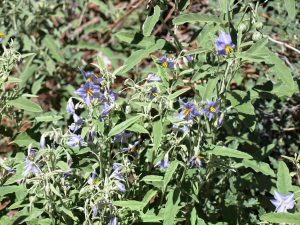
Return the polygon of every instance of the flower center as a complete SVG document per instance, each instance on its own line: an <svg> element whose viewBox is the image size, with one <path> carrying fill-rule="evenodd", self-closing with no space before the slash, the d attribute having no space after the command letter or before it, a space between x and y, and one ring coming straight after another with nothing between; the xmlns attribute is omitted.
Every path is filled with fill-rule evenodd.
<svg viewBox="0 0 300 225"><path fill-rule="evenodd" d="M166 61L162 63L162 65L164 68L168 68L168 63Z"/></svg>
<svg viewBox="0 0 300 225"><path fill-rule="evenodd" d="M130 148L130 152L133 153L136 151L136 147L134 146L133 146Z"/></svg>
<svg viewBox="0 0 300 225"><path fill-rule="evenodd" d="M28 158L30 161L34 161L34 156L33 155L29 155Z"/></svg>
<svg viewBox="0 0 300 225"><path fill-rule="evenodd" d="M88 82L92 82L92 77L88 77L87 80Z"/></svg>
<svg viewBox="0 0 300 225"><path fill-rule="evenodd" d="M87 88L86 93L88 96L92 96L93 92L93 90L92 89L88 89Z"/></svg>
<svg viewBox="0 0 300 225"><path fill-rule="evenodd" d="M186 115L186 116L190 114L191 109L190 108L186 108L183 110L183 114Z"/></svg>
<svg viewBox="0 0 300 225"><path fill-rule="evenodd" d="M93 179L93 183L92 181L93 185L97 185L99 181L98 178Z"/></svg>
<svg viewBox="0 0 300 225"><path fill-rule="evenodd" d="M155 97L157 96L157 93L156 92L152 92L152 96Z"/></svg>
<svg viewBox="0 0 300 225"><path fill-rule="evenodd" d="M233 50L231 46L230 45L226 45L225 48L226 55L231 54L229 53L233 52Z"/></svg>
<svg viewBox="0 0 300 225"><path fill-rule="evenodd" d="M211 113L215 113L216 112L216 108L212 106L209 108L209 110Z"/></svg>

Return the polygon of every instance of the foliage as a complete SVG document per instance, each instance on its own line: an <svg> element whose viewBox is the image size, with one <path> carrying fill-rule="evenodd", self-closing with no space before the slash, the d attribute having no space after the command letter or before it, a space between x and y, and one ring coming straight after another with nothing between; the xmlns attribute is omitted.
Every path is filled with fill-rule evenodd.
<svg viewBox="0 0 300 225"><path fill-rule="evenodd" d="M248 1L210 1L203 11L195 10L197 3L184 0L172 2L162 0L130 3L123 1L32 1L13 0L2 5L1 14L6 15L1 25L4 34L0 61L1 83L1 118L11 118L17 125L1 126L1 135L11 138L16 148L0 158L0 201L0 224L164 224L223 224L298 223L300 190L299 186L300 172L299 137L296 132L299 125L299 59L299 39L295 38L299 32L299 11L295 1L252 2ZM279 211L271 202L272 195L278 192L285 205L285 196L293 196L288 208L280 207L284 212ZM32 125L25 131L20 128L27 119ZM51 104L43 102L41 96L47 99ZM181 30L185 30L189 35L183 35ZM278 50L278 44L285 48Z"/></svg>

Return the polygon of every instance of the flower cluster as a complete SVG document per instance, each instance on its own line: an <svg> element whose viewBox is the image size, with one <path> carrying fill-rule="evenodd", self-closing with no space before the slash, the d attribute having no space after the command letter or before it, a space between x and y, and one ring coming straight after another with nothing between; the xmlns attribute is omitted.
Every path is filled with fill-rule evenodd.
<svg viewBox="0 0 300 225"><path fill-rule="evenodd" d="M36 162L36 152L34 149L33 151L30 145L28 148L28 154L25 160L25 164L23 174L24 178L25 177L31 174L35 175L35 176L39 174L40 173L40 169L37 163Z"/></svg>

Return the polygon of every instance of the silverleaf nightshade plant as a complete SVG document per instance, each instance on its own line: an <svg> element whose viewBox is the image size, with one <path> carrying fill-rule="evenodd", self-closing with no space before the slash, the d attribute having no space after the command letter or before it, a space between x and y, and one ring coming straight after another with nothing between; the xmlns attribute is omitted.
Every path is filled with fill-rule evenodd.
<svg viewBox="0 0 300 225"><path fill-rule="evenodd" d="M257 100L257 95L261 98L266 94L272 95L279 90L274 78L274 88L271 93L267 89L260 93L260 88L264 90L264 74L260 74L259 87L254 77L250 87L244 85L248 81L243 75L244 63L253 65L250 57L267 67L270 62L277 70L278 66L270 56L267 60L259 61L269 51L263 41L250 40L252 33L236 33L236 28L243 18L253 24L259 15L248 14L256 11L251 5L239 1L234 6L228 3L228 15L219 9L217 17L210 15L210 21L203 22L203 27L176 24L193 17L180 11L184 6L176 6L176 17L171 23L160 21L167 34L166 41L158 35L146 37L139 43L135 41L114 45L119 39L111 38L104 52L111 52L114 71L108 70L100 52L87 67L94 67L93 72L81 69L83 84L68 101L62 99L62 105L66 104L66 111L51 114L43 120L54 119L50 126L60 126L46 132L41 132L40 145L36 142L37 137L29 131L26 144L32 142L34 146L33 150L24 155L17 153L16 158L23 159L21 164L13 162L8 167L16 170L16 182L9 180L1 191L14 185L12 194L21 200L15 206L21 216L28 212L38 217L36 222L28 215L25 222L36 224L40 220L46 224L123 224L198 224L204 221L208 224L222 223L257 224L262 222L261 213L275 211L271 204L264 203L272 198L264 194L282 182L282 166L276 166L277 160L268 158L281 146L272 146L267 140L262 147L260 142L264 134L257 134L259 119L256 114L263 110ZM276 192L272 201L276 212L298 212L296 192L285 195ZM147 23L156 19L157 11L162 18L165 13L159 2L153 2L148 6L155 12L138 18L146 18L143 34L148 30ZM195 37L191 43L185 43L180 27L194 31ZM290 175L291 166L284 169L285 177ZM119 32L110 32L121 37L127 25ZM294 183L288 187L289 191L298 189ZM244 3L246 9L235 15ZM19 188L25 191L25 197L18 192ZM63 91L63 98L68 98L67 91ZM190 6L187 10L193 10L193 2ZM156 55L165 55L157 60ZM156 45L151 47L152 39ZM167 27L173 23L176 27ZM166 54L174 56L170 59ZM263 69L261 73L269 73ZM63 121L67 116L68 122Z"/></svg>

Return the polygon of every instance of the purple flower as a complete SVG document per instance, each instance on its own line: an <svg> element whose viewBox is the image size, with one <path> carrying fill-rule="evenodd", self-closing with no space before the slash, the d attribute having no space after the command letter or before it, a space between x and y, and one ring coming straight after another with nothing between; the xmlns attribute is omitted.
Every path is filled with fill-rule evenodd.
<svg viewBox="0 0 300 225"><path fill-rule="evenodd" d="M128 143L128 139L133 136L133 134L129 132L124 131L116 135L115 136L114 142L115 144L118 143Z"/></svg>
<svg viewBox="0 0 300 225"><path fill-rule="evenodd" d="M117 219L117 217L112 217L109 222L109 225L117 225L118 224Z"/></svg>
<svg viewBox="0 0 300 225"><path fill-rule="evenodd" d="M171 128L173 132L180 132L185 133L189 131L189 127L186 125L185 125L181 127L177 126L179 125L173 124L172 128Z"/></svg>
<svg viewBox="0 0 300 225"><path fill-rule="evenodd" d="M73 147L79 147L86 146L86 145L83 141L82 137L80 135L72 134L71 135L67 143L68 146Z"/></svg>
<svg viewBox="0 0 300 225"><path fill-rule="evenodd" d="M194 165L199 168L200 168L202 164L201 159L204 157L198 156L192 156L189 161L188 164L190 167L194 166Z"/></svg>
<svg viewBox="0 0 300 225"><path fill-rule="evenodd" d="M38 166L34 161L35 161L36 153L33 149L32 151L30 146L28 150L28 155L25 160L25 164L23 174L24 178L25 177L29 174L31 173L35 175L35 176L40 173L40 170Z"/></svg>
<svg viewBox="0 0 300 225"><path fill-rule="evenodd" d="M99 181L100 180L96 177L97 175L97 174L94 170L93 172L88 180L88 184L93 185L97 185Z"/></svg>
<svg viewBox="0 0 300 225"><path fill-rule="evenodd" d="M137 148L136 148L139 143L139 141L135 141L133 145L132 144L128 144L130 145L126 148L123 148L123 151L126 152L134 154L136 157L137 152Z"/></svg>
<svg viewBox="0 0 300 225"><path fill-rule="evenodd" d="M115 93L111 90L108 91L107 99L104 99L102 102L102 109L101 116L100 114L101 120L102 120L107 117L109 113L110 113L114 106L115 100L116 102L117 94Z"/></svg>
<svg viewBox="0 0 300 225"><path fill-rule="evenodd" d="M171 59L167 57L165 55L163 56L160 58L159 57L159 62L164 68L168 68L172 69L174 68L175 60L173 59Z"/></svg>
<svg viewBox="0 0 300 225"><path fill-rule="evenodd" d="M0 32L0 44L2 42L5 36L6 35L2 32Z"/></svg>
<svg viewBox="0 0 300 225"><path fill-rule="evenodd" d="M188 62L192 62L193 60L193 56L191 55L186 55L185 58L186 58Z"/></svg>
<svg viewBox="0 0 300 225"><path fill-rule="evenodd" d="M96 76L93 72L89 71L86 72L82 69L80 69L81 74L83 75L87 82L92 82L96 84L100 84L103 80L103 78L100 78Z"/></svg>
<svg viewBox="0 0 300 225"><path fill-rule="evenodd" d="M70 98L67 103L66 111L70 114L75 114L75 108L74 104L72 100L72 98Z"/></svg>
<svg viewBox="0 0 300 225"><path fill-rule="evenodd" d="M43 149L45 148L45 137L43 134L40 139L40 148Z"/></svg>
<svg viewBox="0 0 300 225"><path fill-rule="evenodd" d="M76 90L75 93L81 97L87 105L90 105L92 100L95 98L99 98L101 97L99 91L100 93L100 87L90 82L86 82L86 83Z"/></svg>
<svg viewBox="0 0 300 225"><path fill-rule="evenodd" d="M232 52L235 47L235 46L232 42L232 40L230 34L226 34L225 32L221 32L215 42L215 44L216 50L218 55L224 55L224 56L228 55Z"/></svg>
<svg viewBox="0 0 300 225"><path fill-rule="evenodd" d="M112 179L112 178L115 179L122 181L124 181L124 177L122 175L120 169L121 171L121 167L119 165L118 167L114 166L113 170L114 168L114 170L112 174L111 174L109 178Z"/></svg>
<svg viewBox="0 0 300 225"><path fill-rule="evenodd" d="M148 75L146 79L147 81L152 82L157 82L161 80L160 77L159 77L152 73L148 74Z"/></svg>
<svg viewBox="0 0 300 225"><path fill-rule="evenodd" d="M214 117L216 115L220 112L218 108L219 100L215 101L215 102L208 100L206 105L204 109L203 108L202 113L206 114L206 117L207 115L209 121L211 121Z"/></svg>
<svg viewBox="0 0 300 225"><path fill-rule="evenodd" d="M116 186L117 190L122 191L120 192L125 192L126 190L125 185L124 184L120 182L116 182Z"/></svg>
<svg viewBox="0 0 300 225"><path fill-rule="evenodd" d="M294 203L293 198L294 198L294 194L289 192L287 195L283 195L280 193L276 191L275 191L274 195L274 199L271 200L272 204L276 207L275 211L280 213L281 212L287 212L287 209L292 209L294 207Z"/></svg>
<svg viewBox="0 0 300 225"><path fill-rule="evenodd" d="M163 159L157 163L156 162L155 167L160 167L160 169L164 169L168 168L169 164L168 153L166 153Z"/></svg>
<svg viewBox="0 0 300 225"><path fill-rule="evenodd" d="M151 100L155 98L157 96L158 92L157 88L156 87L152 87L149 92L148 95L149 99L151 99Z"/></svg>
<svg viewBox="0 0 300 225"><path fill-rule="evenodd" d="M97 205L96 205L92 207L92 217L97 217L99 208L98 207Z"/></svg>
<svg viewBox="0 0 300 225"><path fill-rule="evenodd" d="M70 131L73 133L77 131L79 129L80 129L84 122L83 121L77 114L73 114L73 117L74 123L72 123L69 127Z"/></svg>
<svg viewBox="0 0 300 225"><path fill-rule="evenodd" d="M200 115L200 114L197 110L194 103L192 102L194 101L190 101L186 103L182 101L183 100L179 98L179 101L181 105L182 109L182 111L178 115L177 117L181 119L184 119L189 120Z"/></svg>

